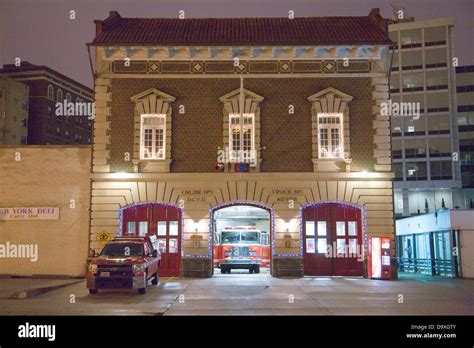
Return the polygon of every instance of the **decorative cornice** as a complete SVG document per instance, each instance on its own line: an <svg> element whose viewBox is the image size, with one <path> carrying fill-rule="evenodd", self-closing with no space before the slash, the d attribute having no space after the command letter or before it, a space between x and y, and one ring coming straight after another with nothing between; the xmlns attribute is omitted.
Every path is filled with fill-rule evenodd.
<svg viewBox="0 0 474 348"><path fill-rule="evenodd" d="M340 73L367 73L373 70L373 66L370 60L353 59L348 61L340 60L239 60L238 65L232 60L189 61L181 60L170 60L158 61L148 60L126 61L121 60L113 61L110 68L112 73L121 74L158 74L162 75L177 74L205 74L209 75L224 74L272 74L323 73L327 74Z"/></svg>
<svg viewBox="0 0 474 348"><path fill-rule="evenodd" d="M230 60L237 58L245 60L249 59L253 60L306 59L324 60L331 59L363 59L378 60L383 59L387 52L387 45L322 45L320 46L263 46L259 47L249 46L142 46L113 46L97 47L98 52L103 60L122 60L126 58L133 60L142 60L146 59L155 60Z"/></svg>

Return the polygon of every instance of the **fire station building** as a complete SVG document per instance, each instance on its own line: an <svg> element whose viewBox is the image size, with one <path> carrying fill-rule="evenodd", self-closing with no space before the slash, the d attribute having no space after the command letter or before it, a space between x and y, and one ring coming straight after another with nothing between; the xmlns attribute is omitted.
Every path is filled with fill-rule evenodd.
<svg viewBox="0 0 474 348"><path fill-rule="evenodd" d="M167 276L211 277L214 271L213 264L220 231L237 226L253 227L266 236L261 242L269 247L263 258L272 276L337 275L368 275L367 251L371 237L388 237L390 241L390 263L395 277L396 265L389 118L380 113L380 105L388 100L389 40L386 23L374 8L367 17L248 18L181 19L159 18L123 18L113 10L105 20L95 20L96 36L88 45L91 53L95 53L95 86L96 118L94 124L90 232L90 248L100 252L99 235L158 235L163 262L161 274Z"/></svg>

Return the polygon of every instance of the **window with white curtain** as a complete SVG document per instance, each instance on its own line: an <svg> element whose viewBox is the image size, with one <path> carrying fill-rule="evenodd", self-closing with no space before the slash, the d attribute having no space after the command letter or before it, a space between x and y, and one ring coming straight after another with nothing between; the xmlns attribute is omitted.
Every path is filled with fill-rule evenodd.
<svg viewBox="0 0 474 348"><path fill-rule="evenodd" d="M255 129L254 114L243 114L243 127L241 128L240 122L240 114L229 114L229 133L230 155L230 160L238 160L246 163L251 162L253 154L255 150ZM242 128L243 132L242 141L243 139L243 147L240 142L241 138L241 130Z"/></svg>
<svg viewBox="0 0 474 348"><path fill-rule="evenodd" d="M343 137L343 117L342 113L318 113L318 120L319 152L319 158L344 158Z"/></svg>
<svg viewBox="0 0 474 348"><path fill-rule="evenodd" d="M157 160L161 160L165 159L166 131L166 115L162 114L141 114L141 121L140 144L140 159Z"/></svg>

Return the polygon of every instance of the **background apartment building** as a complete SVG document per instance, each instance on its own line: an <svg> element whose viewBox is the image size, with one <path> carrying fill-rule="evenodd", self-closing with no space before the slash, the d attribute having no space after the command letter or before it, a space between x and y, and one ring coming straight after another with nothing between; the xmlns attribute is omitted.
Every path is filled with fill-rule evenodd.
<svg viewBox="0 0 474 348"><path fill-rule="evenodd" d="M474 65L469 66L456 67L457 99L457 117L459 133L461 174L463 191L463 199L469 202L469 207L474 209L472 201L474 201L474 116Z"/></svg>
<svg viewBox="0 0 474 348"><path fill-rule="evenodd" d="M396 43L392 48L393 53L390 84L391 98L393 102L401 102L420 103L420 117L412 116L392 117L391 125L393 166L395 174L394 194L396 216L407 216L434 210L445 206L449 208L466 207L466 200L461 192L461 181L459 139L456 116L457 112L455 67L454 63L453 18L441 18L432 20L416 21L411 20L389 24L390 39Z"/></svg>
<svg viewBox="0 0 474 348"><path fill-rule="evenodd" d="M44 145L53 144L90 144L92 137L92 120L80 115L66 117L56 115L56 103L72 102L74 103L93 102L92 90L72 79L46 66L40 66L24 61L19 67L12 64L4 65L0 72L0 76L8 77L24 84L29 88L29 101L27 106L29 113L27 125L27 140L24 144Z"/></svg>
<svg viewBox="0 0 474 348"><path fill-rule="evenodd" d="M28 130L27 126L28 120L28 107L29 87L26 85L4 76L0 76L0 145L12 145L27 144L27 134Z"/></svg>

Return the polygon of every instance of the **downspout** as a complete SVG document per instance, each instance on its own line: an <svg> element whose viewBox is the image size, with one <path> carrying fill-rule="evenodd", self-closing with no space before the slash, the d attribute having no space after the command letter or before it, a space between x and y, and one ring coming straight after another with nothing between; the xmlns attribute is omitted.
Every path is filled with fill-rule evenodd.
<svg viewBox="0 0 474 348"><path fill-rule="evenodd" d="M93 162L94 142L95 136L94 138L95 112L95 89L96 73L94 70L91 54L90 47L91 46L87 45L88 56L93 80L93 84L94 118L92 121L92 141L90 161L90 181L89 212L89 219L88 224L89 226L88 231L89 235L88 237L89 243L88 247L87 270L91 261L92 243L91 237L92 235L91 227L92 213L92 188L93 190L92 184Z"/></svg>
<svg viewBox="0 0 474 348"><path fill-rule="evenodd" d="M397 281L398 277L398 260L399 252L397 243L396 228L395 200L394 183L395 181L393 177L392 182L392 202L393 208L392 212L394 227L394 231L395 235L394 242L395 256L393 262L393 266L394 270L391 271L391 278ZM393 49L391 54L389 67L388 72L388 93L389 101L391 98L391 91L390 87L392 66L393 64L393 58L395 53L395 49ZM392 116L390 112L389 123L390 147L390 151L392 151ZM391 154L392 171L394 166L393 160L393 156ZM395 270L396 267L396 272Z"/></svg>

